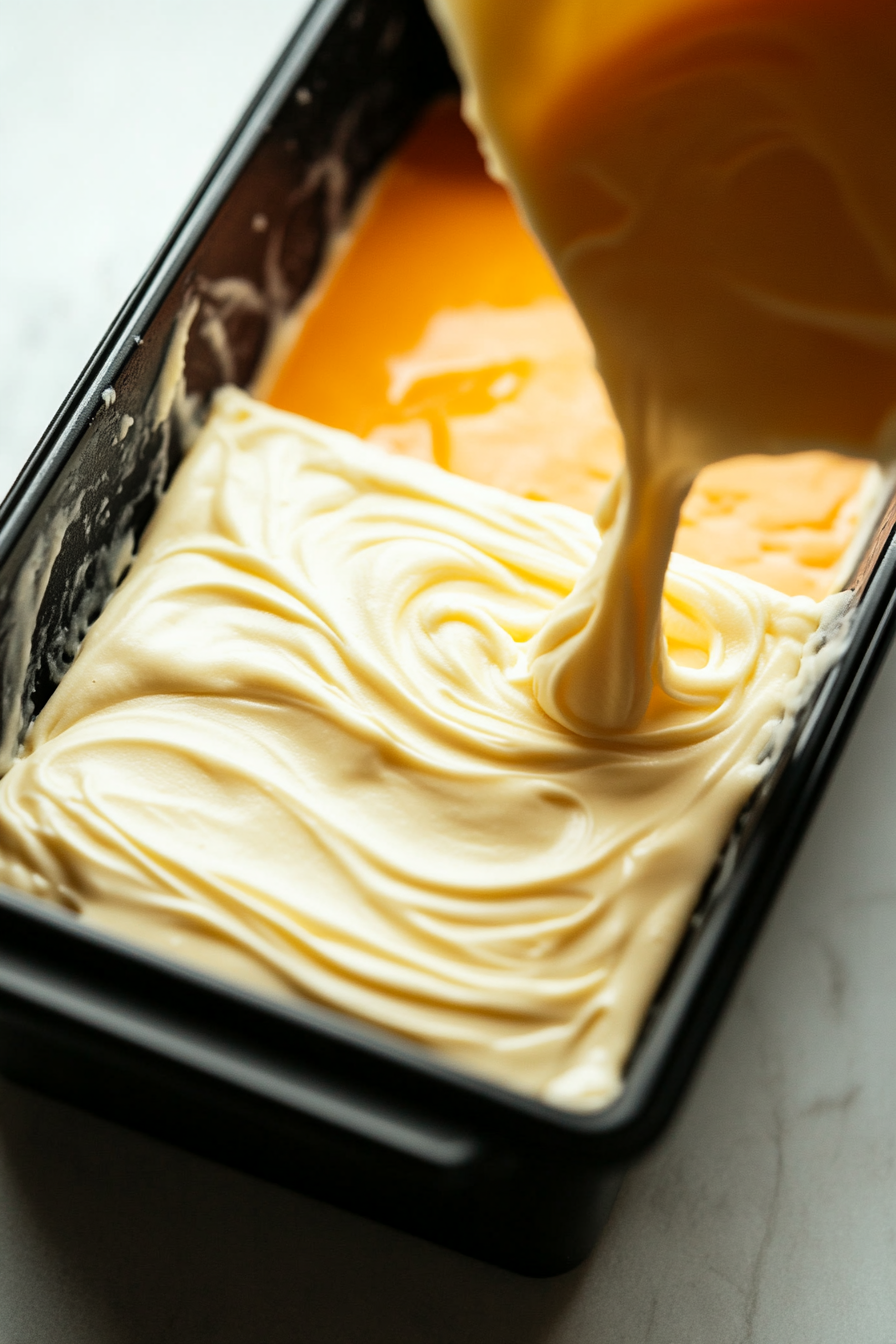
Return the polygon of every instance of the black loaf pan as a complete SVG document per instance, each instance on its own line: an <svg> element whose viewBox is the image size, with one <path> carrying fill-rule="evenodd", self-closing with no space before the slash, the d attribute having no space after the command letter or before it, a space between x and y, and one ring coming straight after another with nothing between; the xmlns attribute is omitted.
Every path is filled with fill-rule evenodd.
<svg viewBox="0 0 896 1344"><path fill-rule="evenodd" d="M803 832L893 632L896 566L892 513L887 515L860 568L853 641L796 729L786 758L742 816L706 887L683 944L650 1010L617 1102L594 1114L568 1113L455 1071L425 1052L341 1015L308 1005L282 1006L85 929L66 910L0 889L0 1069L15 1080L184 1147L525 1274L550 1275L576 1266L595 1242L626 1166L655 1138L675 1106ZM329 236L343 225L360 191L431 99L457 86L421 0L317 0L172 235L67 398L0 511L0 700L6 761L63 674L117 579L123 546L141 533L180 458L182 422L159 393L158 380L180 314L199 303L186 350L186 389L200 403L222 382L250 383L273 323L301 297L319 268Z"/></svg>

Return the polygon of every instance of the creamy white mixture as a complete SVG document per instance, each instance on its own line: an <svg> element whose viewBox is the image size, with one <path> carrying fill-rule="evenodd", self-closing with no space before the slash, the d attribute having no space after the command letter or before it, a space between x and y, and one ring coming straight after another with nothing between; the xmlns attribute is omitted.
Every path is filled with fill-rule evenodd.
<svg viewBox="0 0 896 1344"><path fill-rule="evenodd" d="M581 738L547 716L535 701L529 659L545 620L591 565L600 542L588 516L562 505L526 500L382 450L225 389L148 530L131 573L95 625L0 787L0 880L81 910L85 920L261 988L308 996L427 1043L467 1067L565 1106L591 1107L612 1099L643 1015L736 815L761 777L818 662L815 652L846 601L788 597L741 576L675 556L665 582L665 679L636 730Z"/></svg>

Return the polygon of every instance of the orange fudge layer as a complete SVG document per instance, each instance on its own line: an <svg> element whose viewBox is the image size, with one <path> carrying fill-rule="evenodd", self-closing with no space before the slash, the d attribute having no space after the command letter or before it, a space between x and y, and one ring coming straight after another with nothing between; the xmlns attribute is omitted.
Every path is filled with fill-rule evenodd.
<svg viewBox="0 0 896 1344"><path fill-rule="evenodd" d="M622 460L622 438L594 363L593 349L577 314L504 188L487 176L479 151L453 100L434 105L382 174L346 245L322 279L294 343L265 399L271 404L378 442L391 451L435 462L453 472L527 497L564 503L591 513ZM730 459L701 471L682 512L675 550L755 579L788 594L821 598L834 587L873 488L869 463L819 450L774 458L755 456Z"/></svg>

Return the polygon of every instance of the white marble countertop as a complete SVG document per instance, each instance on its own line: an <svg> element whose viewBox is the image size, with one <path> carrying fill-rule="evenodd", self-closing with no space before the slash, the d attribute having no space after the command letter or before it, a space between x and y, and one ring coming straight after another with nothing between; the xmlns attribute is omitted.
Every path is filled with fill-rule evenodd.
<svg viewBox="0 0 896 1344"><path fill-rule="evenodd" d="M580 1270L554 1281L524 1281L189 1156L0 1083L0 1340L7 1344L526 1344L896 1344L896 654L884 669L808 838L678 1118L662 1143L628 1178L598 1249ZM0 487L5 490L302 11L302 0L17 0L0 0Z"/></svg>

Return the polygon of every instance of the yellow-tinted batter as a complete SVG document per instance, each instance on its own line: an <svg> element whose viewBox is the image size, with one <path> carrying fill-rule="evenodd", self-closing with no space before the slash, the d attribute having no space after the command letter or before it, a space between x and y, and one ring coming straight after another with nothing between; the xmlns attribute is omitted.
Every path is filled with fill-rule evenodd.
<svg viewBox="0 0 896 1344"><path fill-rule="evenodd" d="M589 331L626 443L626 467L600 511L606 542L596 566L546 624L533 666L538 701L553 717L582 733L637 725L663 669L659 624L662 581L683 500L700 467L739 452L825 445L888 460L896 448L896 11L890 0L468 0L433 0L464 78L469 114L486 135L492 159L507 176Z"/></svg>

